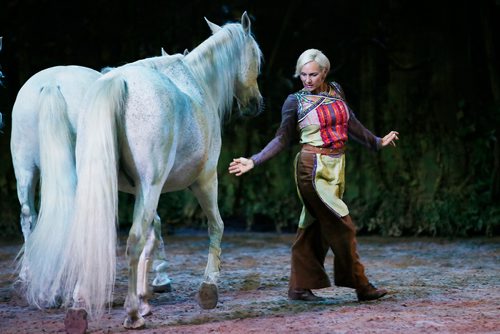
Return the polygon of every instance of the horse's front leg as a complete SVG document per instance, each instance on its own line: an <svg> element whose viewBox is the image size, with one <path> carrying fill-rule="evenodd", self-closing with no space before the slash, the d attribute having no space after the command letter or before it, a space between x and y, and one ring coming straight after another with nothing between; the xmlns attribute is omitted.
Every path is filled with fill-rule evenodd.
<svg viewBox="0 0 500 334"><path fill-rule="evenodd" d="M220 246L224 228L224 224L220 215L217 203L217 176L215 172L209 178L200 178L191 188L208 219L208 229L210 242L209 249L208 260L204 276L204 281L201 285L197 296L198 302L201 307L205 309L216 308L218 300L218 293L217 282L220 271L220 260L221 250Z"/></svg>

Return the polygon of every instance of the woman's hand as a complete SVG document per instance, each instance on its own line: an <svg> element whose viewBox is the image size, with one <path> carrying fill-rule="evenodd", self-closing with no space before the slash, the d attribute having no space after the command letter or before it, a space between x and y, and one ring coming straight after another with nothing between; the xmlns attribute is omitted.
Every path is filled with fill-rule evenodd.
<svg viewBox="0 0 500 334"><path fill-rule="evenodd" d="M234 174L237 176L239 176L247 172L253 168L254 168L254 164L253 160L241 157L239 158L233 159L229 166L229 172L230 174Z"/></svg>
<svg viewBox="0 0 500 334"><path fill-rule="evenodd" d="M384 147L390 144L394 146L396 146L396 145L395 141L400 139L399 138L398 135L400 134L396 131L392 131L387 134L387 135L383 137L381 143L382 147Z"/></svg>

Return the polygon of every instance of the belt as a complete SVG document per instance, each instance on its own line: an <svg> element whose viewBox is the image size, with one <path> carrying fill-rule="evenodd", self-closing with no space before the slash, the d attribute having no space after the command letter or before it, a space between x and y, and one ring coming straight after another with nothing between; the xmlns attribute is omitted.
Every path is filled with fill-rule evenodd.
<svg viewBox="0 0 500 334"><path fill-rule="evenodd" d="M336 155L343 154L345 150L345 148L344 147L339 149L337 148L329 148L319 147L308 144L303 144L302 147L302 151L306 152L307 153L317 153L327 155Z"/></svg>

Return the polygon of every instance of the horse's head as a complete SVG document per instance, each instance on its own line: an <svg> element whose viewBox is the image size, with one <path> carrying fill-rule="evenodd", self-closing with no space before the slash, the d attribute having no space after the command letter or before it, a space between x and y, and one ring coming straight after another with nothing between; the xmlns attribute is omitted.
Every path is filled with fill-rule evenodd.
<svg viewBox="0 0 500 334"><path fill-rule="evenodd" d="M243 31L243 44L240 50L240 67L235 79L234 95L238 104L238 108L242 114L249 115L256 115L261 111L262 103L262 97L259 90L257 79L260 72L260 66L262 55L260 49L251 32L251 22L246 12L244 12L241 18L241 27ZM223 28L207 20L208 25L214 34Z"/></svg>

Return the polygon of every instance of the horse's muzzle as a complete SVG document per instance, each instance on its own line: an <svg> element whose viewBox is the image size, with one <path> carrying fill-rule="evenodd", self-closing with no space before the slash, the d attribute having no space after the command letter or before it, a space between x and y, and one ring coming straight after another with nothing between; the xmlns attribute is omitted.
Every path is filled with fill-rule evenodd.
<svg viewBox="0 0 500 334"><path fill-rule="evenodd" d="M254 117L258 115L263 111L264 105L263 99L260 95L259 97L254 97L250 99L246 105L240 109L241 115L245 117Z"/></svg>

